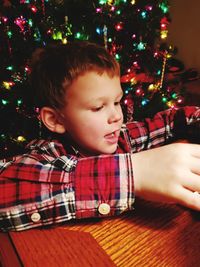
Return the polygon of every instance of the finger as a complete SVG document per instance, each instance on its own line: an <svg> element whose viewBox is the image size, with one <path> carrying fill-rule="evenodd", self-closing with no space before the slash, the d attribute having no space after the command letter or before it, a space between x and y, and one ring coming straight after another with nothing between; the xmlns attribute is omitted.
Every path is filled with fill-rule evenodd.
<svg viewBox="0 0 200 267"><path fill-rule="evenodd" d="M179 194L177 196L177 204L179 204L183 206L187 207L194 210L200 211L200 194L198 194L189 190L185 188L183 188L179 190Z"/></svg>
<svg viewBox="0 0 200 267"><path fill-rule="evenodd" d="M190 168L191 172L195 174L200 175L200 158L193 157L191 162L190 163Z"/></svg>
<svg viewBox="0 0 200 267"><path fill-rule="evenodd" d="M191 151L191 155L197 158L200 158L200 145L196 144L188 144L190 147Z"/></svg>
<svg viewBox="0 0 200 267"><path fill-rule="evenodd" d="M196 192L194 191L200 192L200 175L192 172L188 172L188 174L184 176L187 178L185 178L183 183L182 184L183 187L191 191Z"/></svg>

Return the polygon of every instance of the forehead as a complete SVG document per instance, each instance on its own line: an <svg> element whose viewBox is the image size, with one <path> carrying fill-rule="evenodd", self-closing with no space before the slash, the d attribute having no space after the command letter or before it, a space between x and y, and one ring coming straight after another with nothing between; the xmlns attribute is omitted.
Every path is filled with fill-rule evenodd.
<svg viewBox="0 0 200 267"><path fill-rule="evenodd" d="M99 74L96 72L91 71L93 72L87 72L81 75L76 79L75 79L69 87L66 92L67 102L69 103L70 99L81 99L86 101L91 101L94 99L106 97L115 97L122 93L122 91L120 81L120 77L115 75L116 76L109 76L105 71L103 74Z"/></svg>

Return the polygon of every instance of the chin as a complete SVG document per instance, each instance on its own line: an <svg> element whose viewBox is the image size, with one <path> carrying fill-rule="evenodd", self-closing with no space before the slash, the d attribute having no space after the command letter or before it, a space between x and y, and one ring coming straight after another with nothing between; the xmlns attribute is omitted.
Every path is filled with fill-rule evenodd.
<svg viewBox="0 0 200 267"><path fill-rule="evenodd" d="M103 146L96 147L96 149L92 148L94 149L87 150L89 151L87 153L86 151L82 153L86 156L94 156L103 155L107 155L115 153L115 152L117 149L118 144L114 144L111 146L107 146L103 145Z"/></svg>
<svg viewBox="0 0 200 267"><path fill-rule="evenodd" d="M111 154L115 153L115 152L117 149L117 145L112 146L114 147L110 147L106 149L103 149L105 150L101 153L106 154Z"/></svg>

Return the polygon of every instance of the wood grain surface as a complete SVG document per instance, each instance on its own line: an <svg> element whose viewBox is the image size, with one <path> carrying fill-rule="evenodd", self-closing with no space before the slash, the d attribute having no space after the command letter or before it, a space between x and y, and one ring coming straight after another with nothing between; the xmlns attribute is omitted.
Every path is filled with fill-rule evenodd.
<svg viewBox="0 0 200 267"><path fill-rule="evenodd" d="M162 205L139 200L136 204L135 211L125 213L119 217L103 219L90 219L70 222L65 225L43 229L38 229L21 232L11 232L8 234L1 234L10 238L12 242L13 248L16 252L16 256L22 264L21 266L29 267L42 266L55 267L60 266L65 267L110 267L114 266L127 267L142 266L171 267L200 267L200 214L174 205ZM4 254L4 259L2 267L8 267L6 260ZM2 251L0 245L0 252Z"/></svg>

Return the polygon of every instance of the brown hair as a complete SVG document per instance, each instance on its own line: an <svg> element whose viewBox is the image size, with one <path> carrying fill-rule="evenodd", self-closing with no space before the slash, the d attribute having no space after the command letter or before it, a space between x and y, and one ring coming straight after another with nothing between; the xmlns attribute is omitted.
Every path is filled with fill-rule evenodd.
<svg viewBox="0 0 200 267"><path fill-rule="evenodd" d="M96 44L85 41L75 42L65 44L52 45L48 47L38 49L33 53L31 65L32 70L30 75L30 79L33 96L35 99L35 104L39 107L47 106L59 109L60 108L64 107L65 103L64 98L66 90L76 78L88 71L94 71L101 75L105 72L111 77L120 75L120 70L119 65L112 55L111 56L105 48Z"/></svg>

